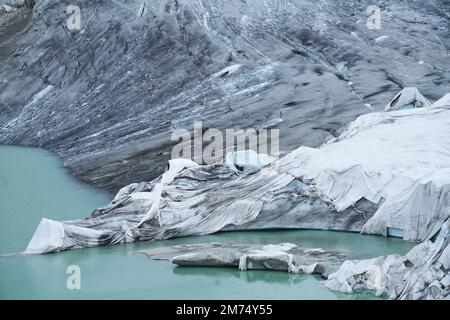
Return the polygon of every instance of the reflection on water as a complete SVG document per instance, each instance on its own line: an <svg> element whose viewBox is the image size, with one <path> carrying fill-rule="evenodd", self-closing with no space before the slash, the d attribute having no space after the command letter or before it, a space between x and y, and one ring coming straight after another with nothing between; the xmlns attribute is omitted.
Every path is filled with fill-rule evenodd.
<svg viewBox="0 0 450 320"><path fill-rule="evenodd" d="M304 247L319 247L350 252L354 258L366 258L392 253L405 253L413 245L399 240L348 233L304 230L292 231L227 232L201 237L188 237L163 241L129 244L67 251L62 253L37 256L0 256L0 298L7 299L51 299L249 299L370 299L375 297L369 293L363 293L351 295L333 293L324 288L319 278L307 275L293 275L283 272L252 271L240 272L232 268L186 268L176 267L166 261L154 261L134 251L157 247L181 244L211 242L257 244L292 242ZM109 200L110 196L75 181L63 170L57 158L47 152L37 149L0 146L0 253L15 252L23 250L42 216L58 220L78 218L88 215L93 208L105 205ZM67 290L66 285L67 275L66 270L69 265L78 265L81 269L81 290Z"/></svg>

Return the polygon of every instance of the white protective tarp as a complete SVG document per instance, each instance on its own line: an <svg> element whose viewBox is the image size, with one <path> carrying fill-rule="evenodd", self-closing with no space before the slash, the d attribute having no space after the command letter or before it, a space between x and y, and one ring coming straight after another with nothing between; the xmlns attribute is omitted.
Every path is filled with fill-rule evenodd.
<svg viewBox="0 0 450 320"><path fill-rule="evenodd" d="M343 215L363 199L377 207L375 215L365 218L366 212L357 213L364 222L360 231L370 234L387 235L388 228L402 230L403 239L419 241L430 239L450 215L450 94L428 107L367 114L356 119L339 138L318 148L301 147L255 172L239 173L225 165L200 166L188 160L172 160L168 171L161 177L143 186L135 184L123 188L108 207L99 209L86 219L62 222L42 221L28 247L26 253L42 253L73 248L137 241L164 239L180 236L213 233L230 226L241 226L245 229L248 223L261 218L265 228L276 227L305 227L294 215L310 216L307 220L317 219L319 210L330 210L330 216ZM327 217L322 214L315 224L321 228L332 228ZM353 222L343 219L339 224L340 230L344 230ZM290 220L279 220L282 216L290 214ZM299 203L298 208L291 208L290 203ZM271 203L279 206L267 211ZM316 199L329 205L324 207ZM305 199L300 204L297 199ZM264 210L264 218L259 217ZM300 189L292 187L301 185Z"/></svg>

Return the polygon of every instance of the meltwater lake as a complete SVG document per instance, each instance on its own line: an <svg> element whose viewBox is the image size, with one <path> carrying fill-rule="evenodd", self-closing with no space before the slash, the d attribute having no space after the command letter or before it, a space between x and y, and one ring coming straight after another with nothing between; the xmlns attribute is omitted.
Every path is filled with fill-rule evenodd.
<svg viewBox="0 0 450 320"><path fill-rule="evenodd" d="M346 251L351 253L353 258L370 258L393 253L404 254L415 245L398 239L362 235L353 233L309 230L225 232L207 236L187 237L164 241L136 243L74 250L49 255L24 256L19 254L26 246L42 217L58 220L69 220L88 216L94 208L106 205L112 199L111 195L79 182L67 173L58 157L41 149L6 146L0 146L0 299L376 299L371 293L365 292L350 295L331 292L320 283L321 279L311 275L294 275L283 272L269 271L254 271L242 272L228 268L188 268L176 267L169 262L151 260L135 251L150 248L183 244L214 242L249 244L261 244L291 242L301 246ZM81 272L81 289L69 290L66 285L67 269L71 265L79 265Z"/></svg>

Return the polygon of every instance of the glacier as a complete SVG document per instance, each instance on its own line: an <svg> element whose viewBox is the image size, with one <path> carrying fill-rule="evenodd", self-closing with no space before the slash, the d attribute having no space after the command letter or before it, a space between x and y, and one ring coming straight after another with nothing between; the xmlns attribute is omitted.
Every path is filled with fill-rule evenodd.
<svg viewBox="0 0 450 320"><path fill-rule="evenodd" d="M251 167L241 171L229 163L208 165L200 165L188 159L170 159L168 170L158 178L150 182L135 183L122 188L107 207L97 209L86 219L59 222L43 218L23 254L41 254L77 248L137 241L160 240L183 236L209 234L222 230L244 230L282 228L309 228L329 230L342 230L387 236L390 229L400 230L404 240L421 242L404 257L394 255L359 261L346 260L325 282L325 286L332 290L350 293L358 289L374 290L378 296L386 294L393 299L445 299L449 297L449 270L448 221L450 217L450 150L448 146L450 135L450 93L428 106L414 101L422 96L414 94L413 101L407 97L417 89L403 89L395 100L404 100L407 107L366 114L353 121L341 135L317 148L300 147L278 159L274 158L261 167ZM327 277L322 261L298 266L294 262L293 247L284 245L259 248L245 248L202 250L174 257L171 261L180 265L210 263L211 259L219 265L229 264L230 253L241 270L261 268L320 274Z"/></svg>
<svg viewBox="0 0 450 320"><path fill-rule="evenodd" d="M430 239L450 216L450 151L447 146L450 136L450 95L446 95L429 107L370 113L359 117L336 139L317 148L301 147L257 170L236 171L227 164L199 165L188 159L174 159L169 161L169 169L160 177L150 182L135 183L122 188L107 207L97 209L86 219L59 222L43 218L24 253L31 254L54 252L74 248L138 241L159 240L182 236L210 234L222 230L241 230L283 228L302 228L355 231L386 236L389 228L401 229L404 240L421 241Z"/></svg>
<svg viewBox="0 0 450 320"><path fill-rule="evenodd" d="M270 270L285 271L295 274L314 274L325 277L332 272L336 271L348 256L346 252L328 251L321 248L303 248L291 243L286 243L262 245L244 245L240 244L226 245L218 243L204 243L206 244L185 245L144 250L137 252L144 254L150 258L156 260L169 260L178 266L227 267L232 267L237 268L241 271L254 270Z"/></svg>
<svg viewBox="0 0 450 320"><path fill-rule="evenodd" d="M404 87L417 87L430 100L435 101L448 92L450 81L450 27L448 15L450 4L447 0L391 0L382 2L383 26L380 30L367 29L367 7L374 4L372 0L316 1L292 0L157 0L97 1L79 0L74 3L46 0L0 0L0 4L14 8L10 13L0 10L0 49L2 53L0 76L0 143L43 148L57 154L72 175L85 182L115 194L124 186L140 180L150 181L163 173L174 143L170 138L175 129L193 130L193 122L202 120L205 128L244 128L269 129L275 126L280 130L280 151L289 152L301 145L316 148L328 140L339 136L343 127L358 116L372 111L382 111L387 102ZM79 6L81 11L81 30L70 29L67 20L71 15L67 10L70 4Z"/></svg>

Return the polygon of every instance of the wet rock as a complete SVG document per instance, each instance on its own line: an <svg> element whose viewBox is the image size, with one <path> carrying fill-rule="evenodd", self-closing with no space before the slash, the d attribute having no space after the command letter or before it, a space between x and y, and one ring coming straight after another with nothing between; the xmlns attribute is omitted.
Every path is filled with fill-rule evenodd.
<svg viewBox="0 0 450 320"><path fill-rule="evenodd" d="M61 222L42 220L28 246L26 253L43 253L68 249L126 242L167 239L181 236L211 234L220 230L245 230L283 228L300 228L355 231L386 236L389 229L399 230L404 240L421 241L430 239L450 216L450 154L447 149L450 136L450 94L429 107L368 114L357 118L339 138L318 148L301 147L257 170L240 172L225 164L199 165L190 160L178 159L169 161L169 169L159 178L149 183L135 184L123 188L108 207L96 210L87 219ZM41 237L47 235L48 240Z"/></svg>
<svg viewBox="0 0 450 320"><path fill-rule="evenodd" d="M233 245L211 244L188 245L154 249L139 251L154 259L168 259L173 263L179 266L225 267L235 267L242 271L251 270L267 270L286 271L292 273L298 273L317 274L325 277L342 263L348 254L340 252L328 251L319 248L311 249L302 248L290 243L284 243L276 245L272 244L268 245Z"/></svg>

